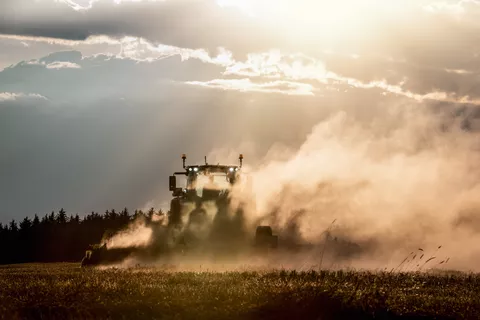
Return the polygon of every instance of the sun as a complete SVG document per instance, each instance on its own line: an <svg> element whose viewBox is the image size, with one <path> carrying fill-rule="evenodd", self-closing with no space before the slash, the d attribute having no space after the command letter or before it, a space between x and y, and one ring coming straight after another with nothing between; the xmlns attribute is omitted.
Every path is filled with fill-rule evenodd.
<svg viewBox="0 0 480 320"><path fill-rule="evenodd" d="M365 34L374 29L380 27L383 22L399 16L406 11L405 9L413 4L412 0L397 1L393 0L217 0L217 4L223 7L235 7L251 17L271 26L277 30L291 36L297 37L339 38L344 40L359 34Z"/></svg>

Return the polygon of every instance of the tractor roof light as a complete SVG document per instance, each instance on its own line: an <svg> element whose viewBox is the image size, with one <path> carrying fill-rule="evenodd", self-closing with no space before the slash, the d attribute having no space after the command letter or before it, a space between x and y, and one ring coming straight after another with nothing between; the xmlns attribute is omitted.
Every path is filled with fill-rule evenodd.
<svg viewBox="0 0 480 320"><path fill-rule="evenodd" d="M182 154L183 168L187 167L185 165L186 158L186 154Z"/></svg>

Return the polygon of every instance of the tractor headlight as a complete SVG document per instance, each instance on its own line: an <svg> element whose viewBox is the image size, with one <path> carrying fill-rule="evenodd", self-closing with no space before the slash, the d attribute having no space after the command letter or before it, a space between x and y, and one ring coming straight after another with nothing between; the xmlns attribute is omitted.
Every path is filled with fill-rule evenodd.
<svg viewBox="0 0 480 320"><path fill-rule="evenodd" d="M194 171L197 172L198 170L198 168L194 168Z"/></svg>
<svg viewBox="0 0 480 320"><path fill-rule="evenodd" d="M234 171L234 168L230 168L229 171L232 172Z"/></svg>
<svg viewBox="0 0 480 320"><path fill-rule="evenodd" d="M189 168L189 171L192 171L192 168Z"/></svg>

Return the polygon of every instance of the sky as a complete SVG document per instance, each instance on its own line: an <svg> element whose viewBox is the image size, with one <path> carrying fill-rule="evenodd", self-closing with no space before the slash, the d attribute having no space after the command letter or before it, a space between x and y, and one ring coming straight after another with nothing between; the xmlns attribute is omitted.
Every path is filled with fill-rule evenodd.
<svg viewBox="0 0 480 320"><path fill-rule="evenodd" d="M246 164L253 168L267 162L284 160L307 143L318 124L340 112L367 128L373 123L390 124L404 110L419 110L430 115L458 119L460 127L473 135L480 127L478 107L480 103L480 0L437 1L433 0L165 0L161 1L105 0L1 0L0 5L0 223L64 209L70 214L118 209L169 208L168 176L181 168L181 153L187 153L189 163L201 162L206 154L214 162L236 163L238 154L243 152Z"/></svg>

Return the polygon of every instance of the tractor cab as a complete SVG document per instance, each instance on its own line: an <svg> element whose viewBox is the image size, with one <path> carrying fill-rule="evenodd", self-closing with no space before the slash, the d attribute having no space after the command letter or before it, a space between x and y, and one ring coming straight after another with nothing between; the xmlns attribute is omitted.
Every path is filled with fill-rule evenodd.
<svg viewBox="0 0 480 320"><path fill-rule="evenodd" d="M185 165L186 155L182 156L184 172L175 172L173 176L170 176L169 185L169 190L173 192L172 196L196 202L199 201L208 201L226 197L234 184L240 180L240 171L242 166L243 156L239 156L240 165L216 165L208 164L205 158L205 164L199 165ZM177 187L177 181L176 176L186 176L186 181L185 185L181 187Z"/></svg>
<svg viewBox="0 0 480 320"><path fill-rule="evenodd" d="M169 221L169 225L181 225L184 208L190 207L200 209L203 203L209 201L215 202L218 207L224 207L228 206L228 196L232 188L240 179L240 175L243 159L243 155L239 155L239 165L223 165L219 164L213 165L208 163L205 156L205 164L195 165L186 165L186 154L182 155L184 171L176 172L169 179L169 190L172 191L173 198L170 204ZM185 182L181 187L177 186L177 176L185 176Z"/></svg>

